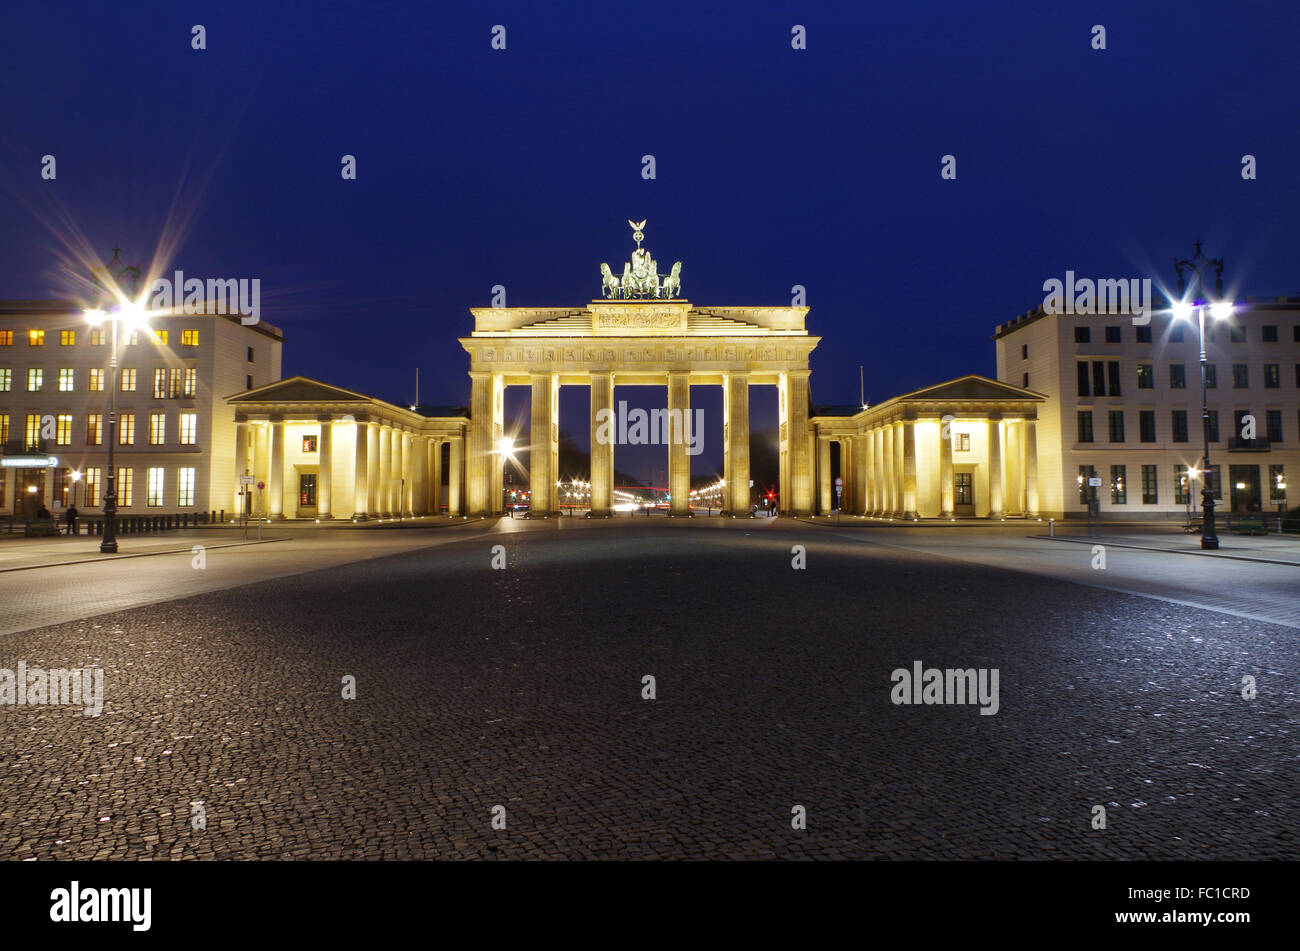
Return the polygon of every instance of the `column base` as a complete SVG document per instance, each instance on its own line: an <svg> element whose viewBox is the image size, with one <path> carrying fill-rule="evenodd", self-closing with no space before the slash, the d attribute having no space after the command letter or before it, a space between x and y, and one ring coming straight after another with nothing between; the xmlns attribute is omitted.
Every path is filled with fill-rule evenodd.
<svg viewBox="0 0 1300 951"><path fill-rule="evenodd" d="M912 520L919 519L919 513L916 511L902 513L900 517L906 520Z"/></svg>

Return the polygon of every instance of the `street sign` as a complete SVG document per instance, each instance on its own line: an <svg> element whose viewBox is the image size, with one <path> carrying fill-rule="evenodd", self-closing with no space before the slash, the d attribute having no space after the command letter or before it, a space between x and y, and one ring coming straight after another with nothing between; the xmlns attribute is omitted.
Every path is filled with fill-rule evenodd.
<svg viewBox="0 0 1300 951"><path fill-rule="evenodd" d="M255 483L255 477L248 475L240 476L240 485L251 485Z"/></svg>
<svg viewBox="0 0 1300 951"><path fill-rule="evenodd" d="M265 487L265 483L259 480L256 484L259 490L263 490Z"/></svg>
<svg viewBox="0 0 1300 951"><path fill-rule="evenodd" d="M57 466L59 461L57 456L27 455L16 455L0 459L0 467L9 468L52 468Z"/></svg>
<svg viewBox="0 0 1300 951"><path fill-rule="evenodd" d="M751 489L754 485L754 482L751 478L749 481L749 486Z"/></svg>
<svg viewBox="0 0 1300 951"><path fill-rule="evenodd" d="M837 477L835 480L835 484L838 488L843 485L843 481L842 477Z"/></svg>
<svg viewBox="0 0 1300 951"><path fill-rule="evenodd" d="M1099 477L1089 477L1088 482L1089 487L1100 487L1102 484L1102 479Z"/></svg>

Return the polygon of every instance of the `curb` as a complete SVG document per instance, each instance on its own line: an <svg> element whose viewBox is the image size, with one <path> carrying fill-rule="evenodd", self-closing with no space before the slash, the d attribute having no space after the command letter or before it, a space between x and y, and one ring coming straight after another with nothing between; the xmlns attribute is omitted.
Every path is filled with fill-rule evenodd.
<svg viewBox="0 0 1300 951"><path fill-rule="evenodd" d="M1240 555L1226 554L1196 550L1184 550L1163 548L1108 542L1101 536L1094 538L1081 538L1062 536L1035 535L1028 537L1046 540L1090 545L1101 544L1123 549L1208 557L1278 565L1300 569L1300 562L1278 560Z"/></svg>
<svg viewBox="0 0 1300 951"><path fill-rule="evenodd" d="M146 552L109 555L102 555L97 558L91 558L68 561L0 568L0 573L42 569L92 563L100 563L109 561L169 554L191 554L193 549L193 545L189 547ZM287 538L264 539L259 541L236 542L216 545L204 545L204 550L257 545L292 540Z"/></svg>

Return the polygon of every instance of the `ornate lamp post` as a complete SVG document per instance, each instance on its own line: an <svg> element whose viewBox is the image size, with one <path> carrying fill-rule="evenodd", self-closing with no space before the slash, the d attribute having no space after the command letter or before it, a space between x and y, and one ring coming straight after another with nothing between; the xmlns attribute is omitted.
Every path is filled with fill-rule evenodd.
<svg viewBox="0 0 1300 951"><path fill-rule="evenodd" d="M1191 320L1192 312L1196 313L1199 338L1199 358L1201 377L1203 433L1202 495L1203 521L1201 548L1207 550L1218 550L1219 544L1215 524L1214 487L1211 483L1209 424L1207 393L1207 356L1205 344L1205 313L1208 308L1212 319L1227 319L1233 312L1232 302L1223 299L1222 269L1224 265L1222 259L1208 259L1201 252L1201 241L1196 241L1196 255L1190 260L1175 260L1174 264L1178 274L1178 291L1180 299L1173 308L1175 318ZM1216 280L1215 299L1212 303L1204 292L1203 282L1207 271L1214 268ZM1185 299L1185 271L1193 275L1193 294L1190 302Z"/></svg>
<svg viewBox="0 0 1300 951"><path fill-rule="evenodd" d="M85 310L85 319L91 327L99 326L106 320L111 323L111 357L110 402L106 483L103 511L105 518L105 529L100 548L100 553L116 553L118 549L116 537L117 496L114 451L117 440L117 424L116 395L118 388L119 353L118 348L118 325L123 322L129 331L144 324L144 313L134 304L129 301L115 306L109 312L98 307ZM125 275L132 275L132 294L134 298L140 271L137 267L114 268L113 264L120 264L119 249L115 248L114 258L110 265L99 270L111 277L115 285Z"/></svg>

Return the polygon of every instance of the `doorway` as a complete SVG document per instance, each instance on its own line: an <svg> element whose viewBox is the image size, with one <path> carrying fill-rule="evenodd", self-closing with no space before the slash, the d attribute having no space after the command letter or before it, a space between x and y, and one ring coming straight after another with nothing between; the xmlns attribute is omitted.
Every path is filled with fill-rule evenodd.
<svg viewBox="0 0 1300 951"><path fill-rule="evenodd" d="M1231 489L1231 511L1237 513L1258 512L1262 510L1262 502L1259 465L1230 465L1229 470Z"/></svg>

